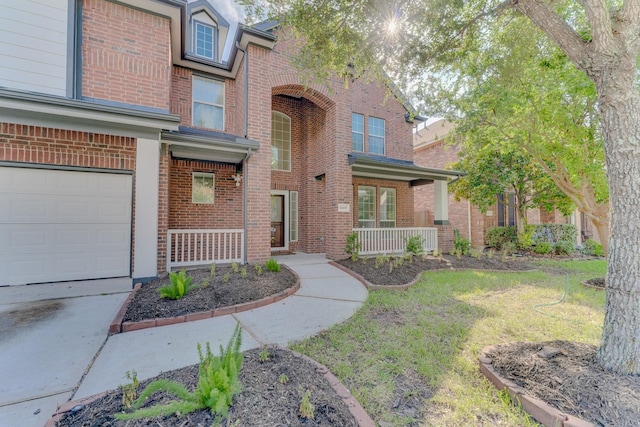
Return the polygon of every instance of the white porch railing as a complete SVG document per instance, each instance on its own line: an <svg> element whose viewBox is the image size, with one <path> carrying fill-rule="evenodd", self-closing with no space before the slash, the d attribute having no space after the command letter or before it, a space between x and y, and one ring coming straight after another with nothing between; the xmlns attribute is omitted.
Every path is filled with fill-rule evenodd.
<svg viewBox="0 0 640 427"><path fill-rule="evenodd" d="M428 252L432 251L438 248L437 243L437 228L413 227L411 228L356 228L352 230L358 234L358 241L361 245L359 254L363 255L380 254L400 253L404 252L406 245L406 239L415 236L421 236L424 250Z"/></svg>
<svg viewBox="0 0 640 427"><path fill-rule="evenodd" d="M175 229L168 230L167 243L167 271L172 271L172 268L188 266L208 264L216 262L229 263L234 262L242 262L244 258L244 231L240 229Z"/></svg>

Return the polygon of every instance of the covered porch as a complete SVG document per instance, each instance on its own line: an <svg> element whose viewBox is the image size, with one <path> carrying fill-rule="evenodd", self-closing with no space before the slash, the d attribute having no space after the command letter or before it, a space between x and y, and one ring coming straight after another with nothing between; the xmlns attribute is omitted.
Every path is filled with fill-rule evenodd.
<svg viewBox="0 0 640 427"><path fill-rule="evenodd" d="M361 255L387 254L398 254L404 252L409 238L419 237L426 252L437 250L447 250L452 238L448 218L448 184L462 176L463 172L440 169L418 167L410 161L360 154L349 154L348 159L351 167L354 190L354 231L357 235ZM413 202L413 188L424 185L433 185L435 189L435 227L414 227Z"/></svg>
<svg viewBox="0 0 640 427"><path fill-rule="evenodd" d="M215 263L246 262L246 208L247 204L245 175L247 158L260 146L257 142L227 134L182 127L176 132L162 132L162 142L167 145L169 155L168 164L168 222L166 232L166 272L180 268Z"/></svg>

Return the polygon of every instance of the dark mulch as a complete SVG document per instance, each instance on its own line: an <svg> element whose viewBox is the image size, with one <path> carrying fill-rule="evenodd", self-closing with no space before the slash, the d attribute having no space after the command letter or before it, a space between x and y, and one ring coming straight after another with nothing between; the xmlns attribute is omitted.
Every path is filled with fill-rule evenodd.
<svg viewBox="0 0 640 427"><path fill-rule="evenodd" d="M614 374L603 369L595 362L597 347L587 344L562 341L552 341L541 343L513 343L496 346L489 354L495 369L503 376L524 388L527 393L544 401L563 412L576 416L600 426L638 426L640 422L640 377ZM561 350L558 354L548 359L537 354L544 346Z"/></svg>
<svg viewBox="0 0 640 427"><path fill-rule="evenodd" d="M585 281L585 284L592 287L600 289L605 289L605 280L604 276L599 278L595 278L591 279Z"/></svg>
<svg viewBox="0 0 640 427"><path fill-rule="evenodd" d="M188 294L179 300L161 299L157 289L170 283L168 277L158 279L143 285L135 295L128 307L123 321L134 322L148 319L174 317L258 300L292 287L296 281L295 275L285 267L281 267L281 271L276 273L267 271L262 265L262 274L258 275L254 266L246 266L246 278L241 277L241 266L239 272L235 273L230 266L216 268L215 275L211 276L210 269L191 270L186 273L193 278L193 284L198 284ZM223 280L228 273L228 281Z"/></svg>
<svg viewBox="0 0 640 427"><path fill-rule="evenodd" d="M260 362L258 349L246 352L240 376L243 391L235 397L226 419L220 423L224 426L358 426L345 404L321 374L317 373L315 367L307 361L286 350L269 348L269 361ZM75 414L69 414L57 425L70 427L89 426L124 426L128 427L147 426L211 426L213 418L209 410L201 410L182 416L161 417L123 422L114 420L113 414L123 411L121 390L112 391ZM197 383L198 365L191 366L164 373L155 378L166 378L179 382L192 391ZM310 401L315 407L314 419L301 418L299 407L306 390L310 390ZM152 396L143 407L171 402L172 398L162 391ZM138 395L152 379L139 383ZM283 374L288 377L288 382L283 384L277 379Z"/></svg>
<svg viewBox="0 0 640 427"><path fill-rule="evenodd" d="M376 262L376 258L362 258L355 262L350 259L337 261L343 266L359 274L372 284L388 286L393 285L403 285L409 283L418 277L423 271L443 269L465 269L519 271L531 269L530 259L523 257L507 257L503 259L499 253L490 258L485 255L479 257L443 255L442 257L422 256L416 256L401 261L401 265L398 265L398 257L391 257L388 261L381 264Z"/></svg>

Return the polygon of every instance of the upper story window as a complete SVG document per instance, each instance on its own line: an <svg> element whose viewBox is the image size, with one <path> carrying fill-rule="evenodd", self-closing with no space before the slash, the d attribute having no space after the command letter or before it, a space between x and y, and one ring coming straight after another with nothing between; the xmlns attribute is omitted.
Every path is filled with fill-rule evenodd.
<svg viewBox="0 0 640 427"><path fill-rule="evenodd" d="M291 119L286 115L276 111L272 111L272 129L271 133L272 151L271 170L291 171Z"/></svg>
<svg viewBox="0 0 640 427"><path fill-rule="evenodd" d="M362 114L352 113L352 150L357 151L364 152L364 117Z"/></svg>
<svg viewBox="0 0 640 427"><path fill-rule="evenodd" d="M214 60L216 57L215 53L216 41L216 31L214 27L198 21L195 21L194 30L194 42L196 55Z"/></svg>
<svg viewBox="0 0 640 427"><path fill-rule="evenodd" d="M224 130L224 82L197 76L193 76L192 83L192 90L193 108L192 121L194 126L213 129Z"/></svg>
<svg viewBox="0 0 640 427"><path fill-rule="evenodd" d="M369 153L376 154L385 155L385 123L384 119L377 118L373 117L368 117L368 149Z"/></svg>

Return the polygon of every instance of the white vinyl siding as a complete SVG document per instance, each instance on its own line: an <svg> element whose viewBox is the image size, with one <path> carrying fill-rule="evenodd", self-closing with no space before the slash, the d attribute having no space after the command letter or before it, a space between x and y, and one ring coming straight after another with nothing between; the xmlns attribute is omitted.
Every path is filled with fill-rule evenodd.
<svg viewBox="0 0 640 427"><path fill-rule="evenodd" d="M45 2L37 2L29 0L0 0L0 87L4 87L61 96L67 96L68 38L68 0L49 0Z"/></svg>
<svg viewBox="0 0 640 427"><path fill-rule="evenodd" d="M298 191L291 191L289 200L290 216L290 241L298 241Z"/></svg>
<svg viewBox="0 0 640 427"><path fill-rule="evenodd" d="M18 285L32 283L130 276L131 251L132 175L61 170L34 169L13 167L0 167L0 285Z"/></svg>

